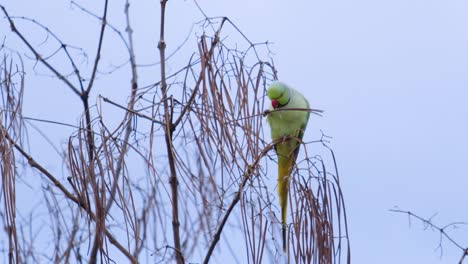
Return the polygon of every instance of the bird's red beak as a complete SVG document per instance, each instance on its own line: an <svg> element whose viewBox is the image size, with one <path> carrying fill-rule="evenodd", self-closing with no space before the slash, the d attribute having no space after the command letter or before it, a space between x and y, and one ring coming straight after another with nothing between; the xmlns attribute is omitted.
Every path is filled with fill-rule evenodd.
<svg viewBox="0 0 468 264"><path fill-rule="evenodd" d="M279 107L279 103L278 100L273 99L272 101L271 99L272 107L275 109Z"/></svg>

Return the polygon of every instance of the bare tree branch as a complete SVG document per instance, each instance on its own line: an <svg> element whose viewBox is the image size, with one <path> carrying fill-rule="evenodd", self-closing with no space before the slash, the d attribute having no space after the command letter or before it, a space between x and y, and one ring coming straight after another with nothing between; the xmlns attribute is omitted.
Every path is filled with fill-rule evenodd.
<svg viewBox="0 0 468 264"><path fill-rule="evenodd" d="M58 71L57 71L55 67L48 63L36 50L23 35L19 32L10 16L3 5L0 5L0 7L8 20L11 29L22 41L29 49L34 55L38 61L39 61L43 64L50 70L61 80L73 91L76 95L81 96L81 94L79 90L63 75Z"/></svg>
<svg viewBox="0 0 468 264"><path fill-rule="evenodd" d="M440 235L439 242L439 247L441 251L441 255L442 253L442 247L443 237L444 237L449 240L451 244L458 248L462 251L462 255L460 260L459 263L461 264L463 261L466 255L468 255L468 247L464 247L453 238L447 233L446 229L450 227L455 227L459 225L468 225L468 223L462 222L454 222L441 227L433 223L432 218L433 217L426 219L415 214L410 211L406 211L398 209L390 209L389 211L398 213L407 214L409 219L414 218L422 222L425 226L429 227L438 231Z"/></svg>
<svg viewBox="0 0 468 264"><path fill-rule="evenodd" d="M305 142L294 171L294 179L291 184L291 207L288 225L288 240L290 251L284 256L277 242L280 228L274 181L270 177L277 158L270 150L276 143L264 138L264 115L270 113L265 102L265 88L278 77L268 42L256 42L249 40L239 27L226 17L208 17L195 2L204 20L193 23L184 42L195 44L194 48L178 43L167 45L165 36L174 29L167 26L167 0L161 0L156 23L161 31L151 41L158 44L158 53L154 58L138 48L141 34L130 12L138 7L129 0L118 10L112 1L102 0L96 14L91 5L85 6L72 1L70 12L84 13L80 19L89 19L98 35L88 43L95 54L91 64L75 62L90 51L76 46L75 39L61 39L51 29L32 18L10 16L1 5L7 23L14 33L6 34L0 52L33 53L35 57L26 62L33 69L32 79L45 77L35 70L36 64L43 65L53 73L50 77L60 80L78 96L60 97L61 102L81 105L81 109L75 114L65 108L58 110L67 118L65 123L39 112L22 113L22 89L5 92L14 104L7 105L5 99L0 102L0 110L7 118L0 125L0 152L5 164L2 171L4 206L0 208L6 230L17 230L7 233L10 243L8 259L31 263L48 262L107 263L120 262L123 257L129 262L184 263L203 258L204 262L219 262L219 258L231 257L237 261L253 263L278 262L285 257L295 262L320 263L350 263L350 249L345 208L334 155L323 139ZM16 204L19 211L13 218L14 199L26 189L42 194L30 208ZM129 87L115 93L105 87L110 83L114 88L116 77L129 76ZM26 27L16 28L19 20L47 35L37 46L33 41L36 35ZM184 54L184 49L189 52L178 70L167 59L174 54ZM20 79L8 78L0 74L0 88L9 83L25 86ZM56 156L43 155L37 145L52 147ZM158 63L142 65L136 62L143 55ZM230 236L245 240L245 247L235 247ZM116 57L112 45L113 37L122 42ZM124 59L116 66L106 66L106 62L120 56ZM40 252L37 245L45 238L52 243ZM38 171L41 177L25 180L29 171ZM314 109L292 109L320 115L323 111ZM29 68L25 67L17 72L29 74ZM35 104L30 104L27 111L35 111ZM89 71L88 81L81 75ZM29 139L34 143L29 150ZM324 152L323 157L314 153Z"/></svg>

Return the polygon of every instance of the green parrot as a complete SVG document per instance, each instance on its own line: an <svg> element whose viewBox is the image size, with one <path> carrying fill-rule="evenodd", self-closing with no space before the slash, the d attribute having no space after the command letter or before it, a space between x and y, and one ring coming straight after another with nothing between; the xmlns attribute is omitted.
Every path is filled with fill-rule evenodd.
<svg viewBox="0 0 468 264"><path fill-rule="evenodd" d="M267 94L271 102L271 107L267 114L267 122L270 124L272 140L275 141L281 140L275 146L278 159L278 189L279 201L281 209L283 251L286 252L286 231L287 209L288 195L290 178L299 150L300 145L310 116L309 108L309 104L307 100L301 93L281 82L277 81L272 83L267 90ZM300 108L307 111L295 110L280 111L289 108Z"/></svg>

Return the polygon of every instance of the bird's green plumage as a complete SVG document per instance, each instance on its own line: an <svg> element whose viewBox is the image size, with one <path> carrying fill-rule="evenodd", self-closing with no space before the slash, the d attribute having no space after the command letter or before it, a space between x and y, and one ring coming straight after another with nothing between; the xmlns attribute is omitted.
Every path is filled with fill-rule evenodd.
<svg viewBox="0 0 468 264"><path fill-rule="evenodd" d="M290 177L298 154L300 143L303 137L308 121L310 113L308 111L292 110L281 111L281 109L296 108L309 109L309 103L301 93L281 82L275 82L270 85L267 91L268 96L274 105L273 101L276 100L279 106L274 109L271 106L270 110L277 110L268 114L267 119L271 129L272 141L280 140L275 147L278 158L278 192L281 211L283 242L283 250L286 251L286 230L287 208L288 194Z"/></svg>

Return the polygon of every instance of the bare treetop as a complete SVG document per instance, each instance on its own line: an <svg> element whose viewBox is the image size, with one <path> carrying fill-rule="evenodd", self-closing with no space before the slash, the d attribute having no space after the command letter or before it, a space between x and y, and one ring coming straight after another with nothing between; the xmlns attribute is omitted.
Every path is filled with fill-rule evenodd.
<svg viewBox="0 0 468 264"><path fill-rule="evenodd" d="M122 28L114 25L116 19L109 10L115 8L113 1L102 1L102 13L96 14L72 0L71 6L94 22L99 33L92 51L77 47L69 40L62 40L50 27L35 20L11 14L2 5L3 21L9 24L11 30L3 39L0 81L2 122L0 126L0 151L2 158L1 214L8 243L1 246L3 258L11 263L33 263L37 262L142 263L217 263L228 257L240 263L269 263L287 260L298 263L350 263L350 248L343 194L340 187L336 160L325 135L313 142L303 142L304 148L293 171L290 196L290 212L287 225L289 250L284 256L281 247L281 222L275 196L276 181L269 169L278 158L272 150L277 142L272 142L264 135L265 87L278 78L268 41L253 42L227 17L211 18L202 13L205 19L194 22L192 30L184 43L167 43L166 35L173 30L166 23L171 2L162 0L157 21L150 21L159 26L157 42L152 52L155 62L150 65L139 64L134 32L132 6L128 0L122 8ZM63 98L44 96L50 100L60 100L82 106L79 113L62 109L56 109L69 117L66 122L46 116L37 117L23 111L23 95L33 84L27 83L25 62L32 67L34 76L44 72L72 92ZM110 67L103 65L110 40L117 37L126 51L124 64ZM58 157L42 158L40 149L29 149L28 140L44 142L53 146L62 144ZM186 42L197 45L180 68L172 69L171 58ZM18 25L19 21L33 25L48 36L42 45L34 42L28 37L32 33ZM18 197L29 196L24 187L35 193L35 210L25 210ZM129 78L126 84L119 83L111 89L102 85L101 78L119 80L123 75ZM72 129L71 133L57 135L57 127ZM39 125L37 133L45 137L31 136L27 132ZM7 45L13 39L23 44L13 49ZM153 70L150 79L146 73L148 67ZM50 164L59 164L61 169L51 168ZM320 115L321 110L305 109Z"/></svg>

